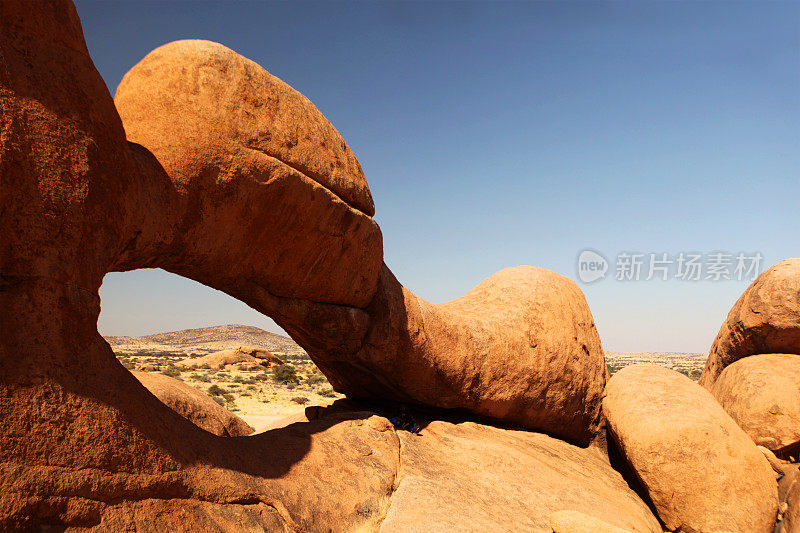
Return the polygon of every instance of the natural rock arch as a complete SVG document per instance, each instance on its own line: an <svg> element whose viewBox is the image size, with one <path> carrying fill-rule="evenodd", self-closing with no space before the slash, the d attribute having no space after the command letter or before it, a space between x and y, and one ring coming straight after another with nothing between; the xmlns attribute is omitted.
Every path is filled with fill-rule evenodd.
<svg viewBox="0 0 800 533"><path fill-rule="evenodd" d="M193 117L152 113L159 98L144 89L173 90L169 75L138 86L143 64L121 84L117 102L133 142L90 59L74 7L66 1L36 4L0 2L0 171L0 308L0 414L5 425L0 444L5 453L0 473L0 523L11 528L47 524L123 526L135 522L138 514L182 508L201 524L246 519L262 527L315 528L347 522L373 498L390 490L397 472L396 435L370 414L313 422L301 429L239 439L224 439L202 431L160 403L122 367L96 329L101 281L106 272L157 266L221 290L270 315L306 349L337 389L356 397L379 397L467 411L585 442L596 432L606 371L599 340L583 296L571 281L538 268L520 267L494 275L461 299L434 307L403 288L382 262L382 241L364 176L347 145L309 101L256 65L215 43L182 42L160 49L165 56L151 65L153 74L177 51L184 68L198 67L191 89L160 94L180 105L186 95L198 95ZM212 91L222 72L233 77L231 95ZM215 109L234 114L236 121L210 115L204 124L196 114Z"/></svg>

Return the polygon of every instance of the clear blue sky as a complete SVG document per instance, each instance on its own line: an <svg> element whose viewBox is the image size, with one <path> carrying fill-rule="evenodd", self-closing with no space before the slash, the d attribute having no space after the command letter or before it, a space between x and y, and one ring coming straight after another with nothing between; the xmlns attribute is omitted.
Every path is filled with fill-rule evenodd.
<svg viewBox="0 0 800 533"><path fill-rule="evenodd" d="M609 279L582 285L607 351L707 351L729 308L749 283L742 281L615 281L612 266L618 252L761 252L766 266L800 253L800 2L409 3L101 2L80 0L77 5L90 51L112 94L124 73L153 48L176 39L201 38L220 42L255 61L308 96L344 136L362 164L372 191L385 243L385 261L407 287L435 304L457 297L499 269L522 264L543 266L577 280L576 257L583 248L594 248L613 261ZM225 295L159 270L108 275L103 285L100 330L105 334L139 334L227 323L251 324L275 331L274 323Z"/></svg>

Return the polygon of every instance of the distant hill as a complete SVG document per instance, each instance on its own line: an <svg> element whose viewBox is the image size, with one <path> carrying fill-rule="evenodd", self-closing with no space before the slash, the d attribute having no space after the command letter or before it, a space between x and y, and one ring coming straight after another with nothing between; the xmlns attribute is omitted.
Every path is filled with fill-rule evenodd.
<svg viewBox="0 0 800 533"><path fill-rule="evenodd" d="M175 351L190 352L196 350L214 351L246 345L263 347L272 352L289 354L304 353L301 347L288 337L265 331L256 327L240 325L222 325L210 327L184 330L137 337L123 336L110 336L104 337L114 350L118 352L149 351Z"/></svg>

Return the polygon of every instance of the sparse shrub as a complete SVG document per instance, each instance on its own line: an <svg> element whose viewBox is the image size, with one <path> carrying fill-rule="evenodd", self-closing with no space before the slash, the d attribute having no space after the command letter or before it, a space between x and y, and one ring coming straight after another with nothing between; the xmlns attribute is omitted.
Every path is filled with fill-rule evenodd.
<svg viewBox="0 0 800 533"><path fill-rule="evenodd" d="M299 383L299 381L295 367L289 364L283 364L276 368L272 376L273 381L277 383L290 384Z"/></svg>
<svg viewBox="0 0 800 533"><path fill-rule="evenodd" d="M208 370L212 369L211 368L210 365L207 363L201 365L197 368Z"/></svg>
<svg viewBox="0 0 800 533"><path fill-rule="evenodd" d="M294 382L290 382L286 384L286 388L290 390L293 390L296 386Z"/></svg>
<svg viewBox="0 0 800 533"><path fill-rule="evenodd" d="M257 387L254 385L249 385L245 388L247 388L247 390L253 391L257 390Z"/></svg>
<svg viewBox="0 0 800 533"><path fill-rule="evenodd" d="M218 403L219 405L224 406L225 402L223 399L217 396L213 396L214 401Z"/></svg>
<svg viewBox="0 0 800 533"><path fill-rule="evenodd" d="M335 397L336 395L335 391L331 388L327 388L329 389L325 389L318 393L320 396L328 398Z"/></svg>
<svg viewBox="0 0 800 533"><path fill-rule="evenodd" d="M208 383L211 381L208 375L204 374L193 374L191 377L196 380L201 382Z"/></svg>
<svg viewBox="0 0 800 533"><path fill-rule="evenodd" d="M228 388L232 389L240 387L240 384L234 382L229 385Z"/></svg>
<svg viewBox="0 0 800 533"><path fill-rule="evenodd" d="M299 397L294 397L293 396L292 401L298 404L302 405L306 404L309 400L307 397L303 397L301 396Z"/></svg>
<svg viewBox="0 0 800 533"><path fill-rule="evenodd" d="M208 389L208 393L213 396L220 396L224 394L225 394L225 390L217 385L218 384L214 384Z"/></svg>
<svg viewBox="0 0 800 533"><path fill-rule="evenodd" d="M172 366L167 366L163 368L162 367L161 373L169 377L174 378L179 378L181 374L180 370Z"/></svg>
<svg viewBox="0 0 800 533"><path fill-rule="evenodd" d="M305 382L309 385L314 385L322 383L327 381L324 376L316 375L309 375L308 377L307 375Z"/></svg>
<svg viewBox="0 0 800 533"><path fill-rule="evenodd" d="M229 393L226 393L221 396L228 402L233 402L235 399L233 395Z"/></svg>
<svg viewBox="0 0 800 533"><path fill-rule="evenodd" d="M239 394L241 395L239 396L244 397L250 397L251 395L251 393L249 392L243 392Z"/></svg>
<svg viewBox="0 0 800 533"><path fill-rule="evenodd" d="M239 384L244 382L244 379L242 378L243 377L238 375L234 377L232 381L235 383Z"/></svg>

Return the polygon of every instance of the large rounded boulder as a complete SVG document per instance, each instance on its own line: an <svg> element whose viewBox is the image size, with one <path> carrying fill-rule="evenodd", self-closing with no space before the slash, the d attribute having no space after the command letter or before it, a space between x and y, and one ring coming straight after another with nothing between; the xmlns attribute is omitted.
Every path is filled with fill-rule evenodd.
<svg viewBox="0 0 800 533"><path fill-rule="evenodd" d="M431 304L402 287L388 269L384 269L376 299L368 310L375 318L363 348L356 356L337 365L329 378L338 389L356 397L381 397L449 409L460 409L579 442L588 442L598 430L600 406L607 373L603 351L593 318L582 292L572 280L545 269L528 266L521 266L502 270L483 281L461 298L437 305Z"/></svg>
<svg viewBox="0 0 800 533"><path fill-rule="evenodd" d="M709 392L681 374L669 369L652 365L633 365L617 373L608 383L603 408L612 437L630 466L636 474L653 503L662 521L669 530L692 531L730 531L771 532L776 519L778 499L774 473L769 463L750 438L722 408Z"/></svg>
<svg viewBox="0 0 800 533"><path fill-rule="evenodd" d="M199 390L181 381L159 373L141 372L136 371L132 374L157 398L173 410L199 427L219 436L246 436L253 433L253 429L244 421L217 403L213 398Z"/></svg>
<svg viewBox="0 0 800 533"><path fill-rule="evenodd" d="M789 453L800 444L800 355L790 354L761 354L744 358L726 367L712 386L711 392L728 413L752 438L755 442L779 454Z"/></svg>
<svg viewBox="0 0 800 533"><path fill-rule="evenodd" d="M719 332L712 346L699 383L710 389L725 367L742 358L753 355L775 353L800 354L800 257L781 261L763 273L750 285L733 306Z"/></svg>

